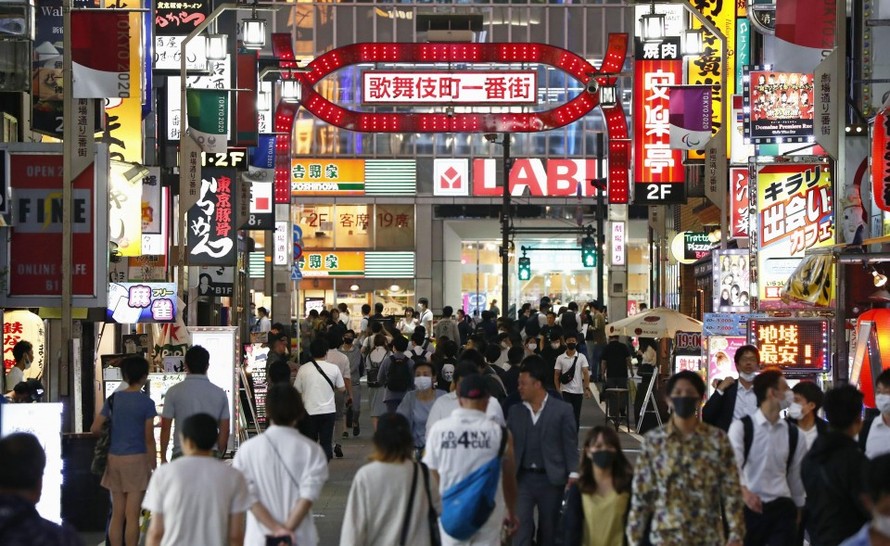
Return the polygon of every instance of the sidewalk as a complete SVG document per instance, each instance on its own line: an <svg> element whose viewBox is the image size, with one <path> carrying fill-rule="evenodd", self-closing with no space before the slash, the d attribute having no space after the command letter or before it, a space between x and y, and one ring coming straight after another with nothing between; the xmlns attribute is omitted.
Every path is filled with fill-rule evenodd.
<svg viewBox="0 0 890 546"><path fill-rule="evenodd" d="M351 438L341 441L345 458L332 460L330 464L330 477L319 500L313 507L315 521L320 537L319 544L338 544L344 510L353 478L358 469L366 463L371 450L371 434L370 419L363 416L362 435L357 438ZM582 407L581 428L579 435L579 446L591 427L604 424L605 416L602 408L593 400L585 400ZM623 446L631 460L635 459L640 447L639 437L634 434L630 434L622 427L619 435ZM94 546L103 542L103 536L98 533L80 534L87 546Z"/></svg>

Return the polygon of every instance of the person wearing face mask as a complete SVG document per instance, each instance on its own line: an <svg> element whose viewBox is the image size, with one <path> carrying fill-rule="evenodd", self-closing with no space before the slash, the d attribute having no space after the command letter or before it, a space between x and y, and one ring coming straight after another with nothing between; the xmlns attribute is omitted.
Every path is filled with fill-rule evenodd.
<svg viewBox="0 0 890 546"><path fill-rule="evenodd" d="M408 392L402 400L397 409L397 413L404 415L409 421L414 441L414 446L417 460L421 459L426 443L427 422L433 405L438 398L445 395L445 391L434 389L433 379L434 371L432 366L428 361L416 360L414 371L414 390Z"/></svg>
<svg viewBox="0 0 890 546"><path fill-rule="evenodd" d="M810 381L801 381L792 388L794 395L794 401L788 409L788 420L797 426L805 438L807 451L811 448L817 437L827 431L828 423L817 415L823 403L824 393L816 384Z"/></svg>
<svg viewBox="0 0 890 546"><path fill-rule="evenodd" d="M705 385L700 375L691 371L681 371L667 381L668 404L673 413L667 425L650 431L644 436L639 457L636 462L627 532L628 543L638 545L648 538L653 544L713 545L741 546L745 530L743 508L738 473L733 471L734 459L731 445L723 432L700 421L696 413L705 394ZM724 535L724 529L728 529L728 537Z"/></svg>
<svg viewBox="0 0 890 546"><path fill-rule="evenodd" d="M862 470L868 466L868 460L856 444L855 438L862 428L862 417L863 395L852 385L844 385L831 390L824 397L824 411L828 421L828 430L820 434L803 460L801 467L801 476L806 492L806 529L809 535L811 546L836 546L867 523L870 513L862 503L863 477Z"/></svg>
<svg viewBox="0 0 890 546"><path fill-rule="evenodd" d="M842 543L841 546L890 546L890 454L885 454L877 457L869 462L867 469L869 477L862 497L872 517L871 522L864 525L859 532Z"/></svg>
<svg viewBox="0 0 890 546"><path fill-rule="evenodd" d="M745 501L746 545L780 545L793 544L797 535L802 509L805 504L805 493L800 473L800 464L806 452L806 444L796 426L780 418L780 412L789 408L795 397L781 371L768 369L754 379L753 386L758 405L758 411L732 423L728 435L734 451Z"/></svg>
<svg viewBox="0 0 890 546"><path fill-rule="evenodd" d="M623 546L633 470L621 447L619 438L615 430L607 426L596 426L588 433L581 451L578 480L570 485L565 497L564 511L559 529L564 545L597 546Z"/></svg>
<svg viewBox="0 0 890 546"><path fill-rule="evenodd" d="M358 436L360 433L360 426L359 419L361 412L362 390L360 378L363 374L363 367L362 357L360 349L355 341L355 332L348 329L343 337L343 342L339 349L340 353L346 356L349 362L349 374L352 379L350 391L352 402L346 409L346 428L351 427L353 436ZM344 439L347 433L344 431Z"/></svg>
<svg viewBox="0 0 890 546"><path fill-rule="evenodd" d="M875 403L877 412L870 412L864 423L862 431L859 435L859 442L867 457L871 459L890 452L890 369L884 371L876 378L875 393Z"/></svg>
<svg viewBox="0 0 890 546"><path fill-rule="evenodd" d="M760 368L760 356L759 351L754 345L746 345L741 347L736 351L734 359L739 375L738 381L731 377L725 378L716 385L716 390L707 402L702 410L702 420L725 431L729 430L730 426L734 421L753 414L757 411L757 403L753 388L753 382Z"/></svg>
<svg viewBox="0 0 890 546"><path fill-rule="evenodd" d="M557 357L554 372L554 384L564 400L572 405L575 418L576 432L580 427L580 417L583 397L591 398L589 367L586 357L578 352L578 346L577 342L578 334L574 331L567 331L565 337L566 351Z"/></svg>
<svg viewBox="0 0 890 546"><path fill-rule="evenodd" d="M525 356L531 356L538 353L538 349L537 337L530 337L525 340Z"/></svg>
<svg viewBox="0 0 890 546"><path fill-rule="evenodd" d="M24 371L30 368L34 358L33 347L30 342L22 340L16 343L13 349L13 356L15 360L15 364L6 375L4 392L11 393L16 385L24 381Z"/></svg>
<svg viewBox="0 0 890 546"><path fill-rule="evenodd" d="M433 313L429 308L429 300L424 297L418 298L417 310L418 312L419 326L423 326L425 330L428 334L433 332L433 321L434 317Z"/></svg>

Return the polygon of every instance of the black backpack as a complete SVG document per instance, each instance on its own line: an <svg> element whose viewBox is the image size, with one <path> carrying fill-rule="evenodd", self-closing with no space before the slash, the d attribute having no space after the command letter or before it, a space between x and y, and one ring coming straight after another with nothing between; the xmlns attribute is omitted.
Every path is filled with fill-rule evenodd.
<svg viewBox="0 0 890 546"><path fill-rule="evenodd" d="M572 333L577 333L579 329L576 314L572 311L566 311L563 315L561 321L561 325L563 330L565 334Z"/></svg>
<svg viewBox="0 0 890 546"><path fill-rule="evenodd" d="M529 316L525 325L526 337L538 337L540 333L540 326L538 317L539 313L535 312Z"/></svg>
<svg viewBox="0 0 890 546"><path fill-rule="evenodd" d="M754 428L753 420L751 416L746 416L741 419L743 426L743 440L744 458L742 468L746 465L751 448L753 444ZM799 439L799 431L797 426L788 422L789 448L789 452L786 463L786 473L790 470L796 450Z"/></svg>
<svg viewBox="0 0 890 546"><path fill-rule="evenodd" d="M409 358L402 354L393 354L390 361L390 365L387 373L385 385L389 391L400 392L404 392L408 391L413 382L413 377Z"/></svg>

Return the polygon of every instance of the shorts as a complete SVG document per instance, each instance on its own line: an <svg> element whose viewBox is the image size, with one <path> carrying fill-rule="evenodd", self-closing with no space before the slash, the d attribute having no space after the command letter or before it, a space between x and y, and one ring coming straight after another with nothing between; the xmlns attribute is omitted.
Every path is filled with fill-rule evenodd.
<svg viewBox="0 0 890 546"><path fill-rule="evenodd" d="M385 390L382 386L375 388L369 388L369 405L372 418L373 417L379 417L387 413L386 406L383 399Z"/></svg>
<svg viewBox="0 0 890 546"><path fill-rule="evenodd" d="M127 455L117 455L109 454L106 470L101 480L101 486L112 492L134 493L146 491L151 476L152 470L146 453Z"/></svg>

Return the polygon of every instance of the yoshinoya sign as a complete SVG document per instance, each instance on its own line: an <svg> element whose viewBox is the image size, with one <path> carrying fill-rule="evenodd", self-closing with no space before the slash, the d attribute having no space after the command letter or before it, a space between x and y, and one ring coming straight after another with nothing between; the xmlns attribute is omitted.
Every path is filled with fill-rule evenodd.
<svg viewBox="0 0 890 546"><path fill-rule="evenodd" d="M502 105L537 104L537 73L533 71L499 71L495 72L469 71L458 72L432 71L405 72L365 71L362 75L362 104L431 104L438 105L447 104L480 105L498 104Z"/></svg>
<svg viewBox="0 0 890 546"><path fill-rule="evenodd" d="M589 181L597 177L596 160L588 159L559 159L517 158L510 169L509 185L511 196L551 197L594 196L596 192ZM492 159L474 159L470 170L469 159L435 159L434 164L433 193L437 196L460 196L495 197L503 195L503 177L496 171L500 160Z"/></svg>

